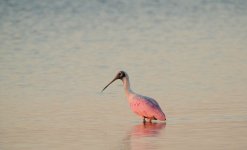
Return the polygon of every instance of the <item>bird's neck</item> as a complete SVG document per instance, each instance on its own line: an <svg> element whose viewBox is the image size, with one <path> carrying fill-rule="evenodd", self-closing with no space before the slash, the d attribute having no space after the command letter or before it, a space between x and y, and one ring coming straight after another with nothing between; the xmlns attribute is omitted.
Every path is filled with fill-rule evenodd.
<svg viewBox="0 0 247 150"><path fill-rule="evenodd" d="M127 97L130 96L128 95L135 93L131 90L130 85L129 78L127 75L126 77L122 79L125 92Z"/></svg>

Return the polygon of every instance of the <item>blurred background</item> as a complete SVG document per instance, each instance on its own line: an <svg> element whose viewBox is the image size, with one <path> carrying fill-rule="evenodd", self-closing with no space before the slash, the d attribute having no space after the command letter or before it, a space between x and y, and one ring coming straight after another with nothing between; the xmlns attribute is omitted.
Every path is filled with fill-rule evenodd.
<svg viewBox="0 0 247 150"><path fill-rule="evenodd" d="M247 1L243 0L173 0L124 0L84 0L61 0L57 1L43 0L0 0L0 7L0 149L55 149L158 149L198 149L198 145L202 149L245 149L247 137L247 70L246 52L247 42ZM168 119L166 124L142 125L141 119L130 111L120 80L112 85L103 93L99 93L102 89L115 75L120 70L124 70L129 74L132 89L138 93L155 98L160 104L166 114Z"/></svg>

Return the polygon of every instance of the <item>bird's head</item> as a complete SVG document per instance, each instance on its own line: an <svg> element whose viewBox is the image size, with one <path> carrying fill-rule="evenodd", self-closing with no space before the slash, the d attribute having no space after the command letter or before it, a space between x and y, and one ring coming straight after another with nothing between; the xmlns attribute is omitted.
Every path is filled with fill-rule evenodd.
<svg viewBox="0 0 247 150"><path fill-rule="evenodd" d="M122 80L128 76L126 72L123 71L119 71L113 80L107 85L103 88L102 92L112 83L116 80L118 79Z"/></svg>

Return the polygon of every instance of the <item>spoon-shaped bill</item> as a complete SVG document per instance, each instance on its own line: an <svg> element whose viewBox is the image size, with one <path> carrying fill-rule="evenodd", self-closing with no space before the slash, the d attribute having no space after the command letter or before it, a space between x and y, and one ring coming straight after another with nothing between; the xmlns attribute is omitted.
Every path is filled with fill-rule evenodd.
<svg viewBox="0 0 247 150"><path fill-rule="evenodd" d="M102 92L112 83L119 78L118 77L117 75L110 83L105 86L101 92Z"/></svg>

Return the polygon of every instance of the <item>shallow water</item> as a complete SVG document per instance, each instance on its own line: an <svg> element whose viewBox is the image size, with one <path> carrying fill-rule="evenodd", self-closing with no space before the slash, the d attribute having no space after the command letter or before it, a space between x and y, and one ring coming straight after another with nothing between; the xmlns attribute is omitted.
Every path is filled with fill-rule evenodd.
<svg viewBox="0 0 247 150"><path fill-rule="evenodd" d="M38 1L30 1L7 0L0 2L0 129L0 149L8 150L49 149L170 149L246 149L247 133L247 70L246 52L247 42L247 2L243 0L221 1L205 1L201 0L177 1L144 1L140 0L132 1L121 1L95 0L86 2L63 0L53 2L46 0ZM130 110L122 88L122 83L118 81L107 88L104 93L100 93L103 87L122 69L128 72L133 90L139 93L155 98L167 115L167 122L156 122L152 124L142 124L142 119L137 117Z"/></svg>

